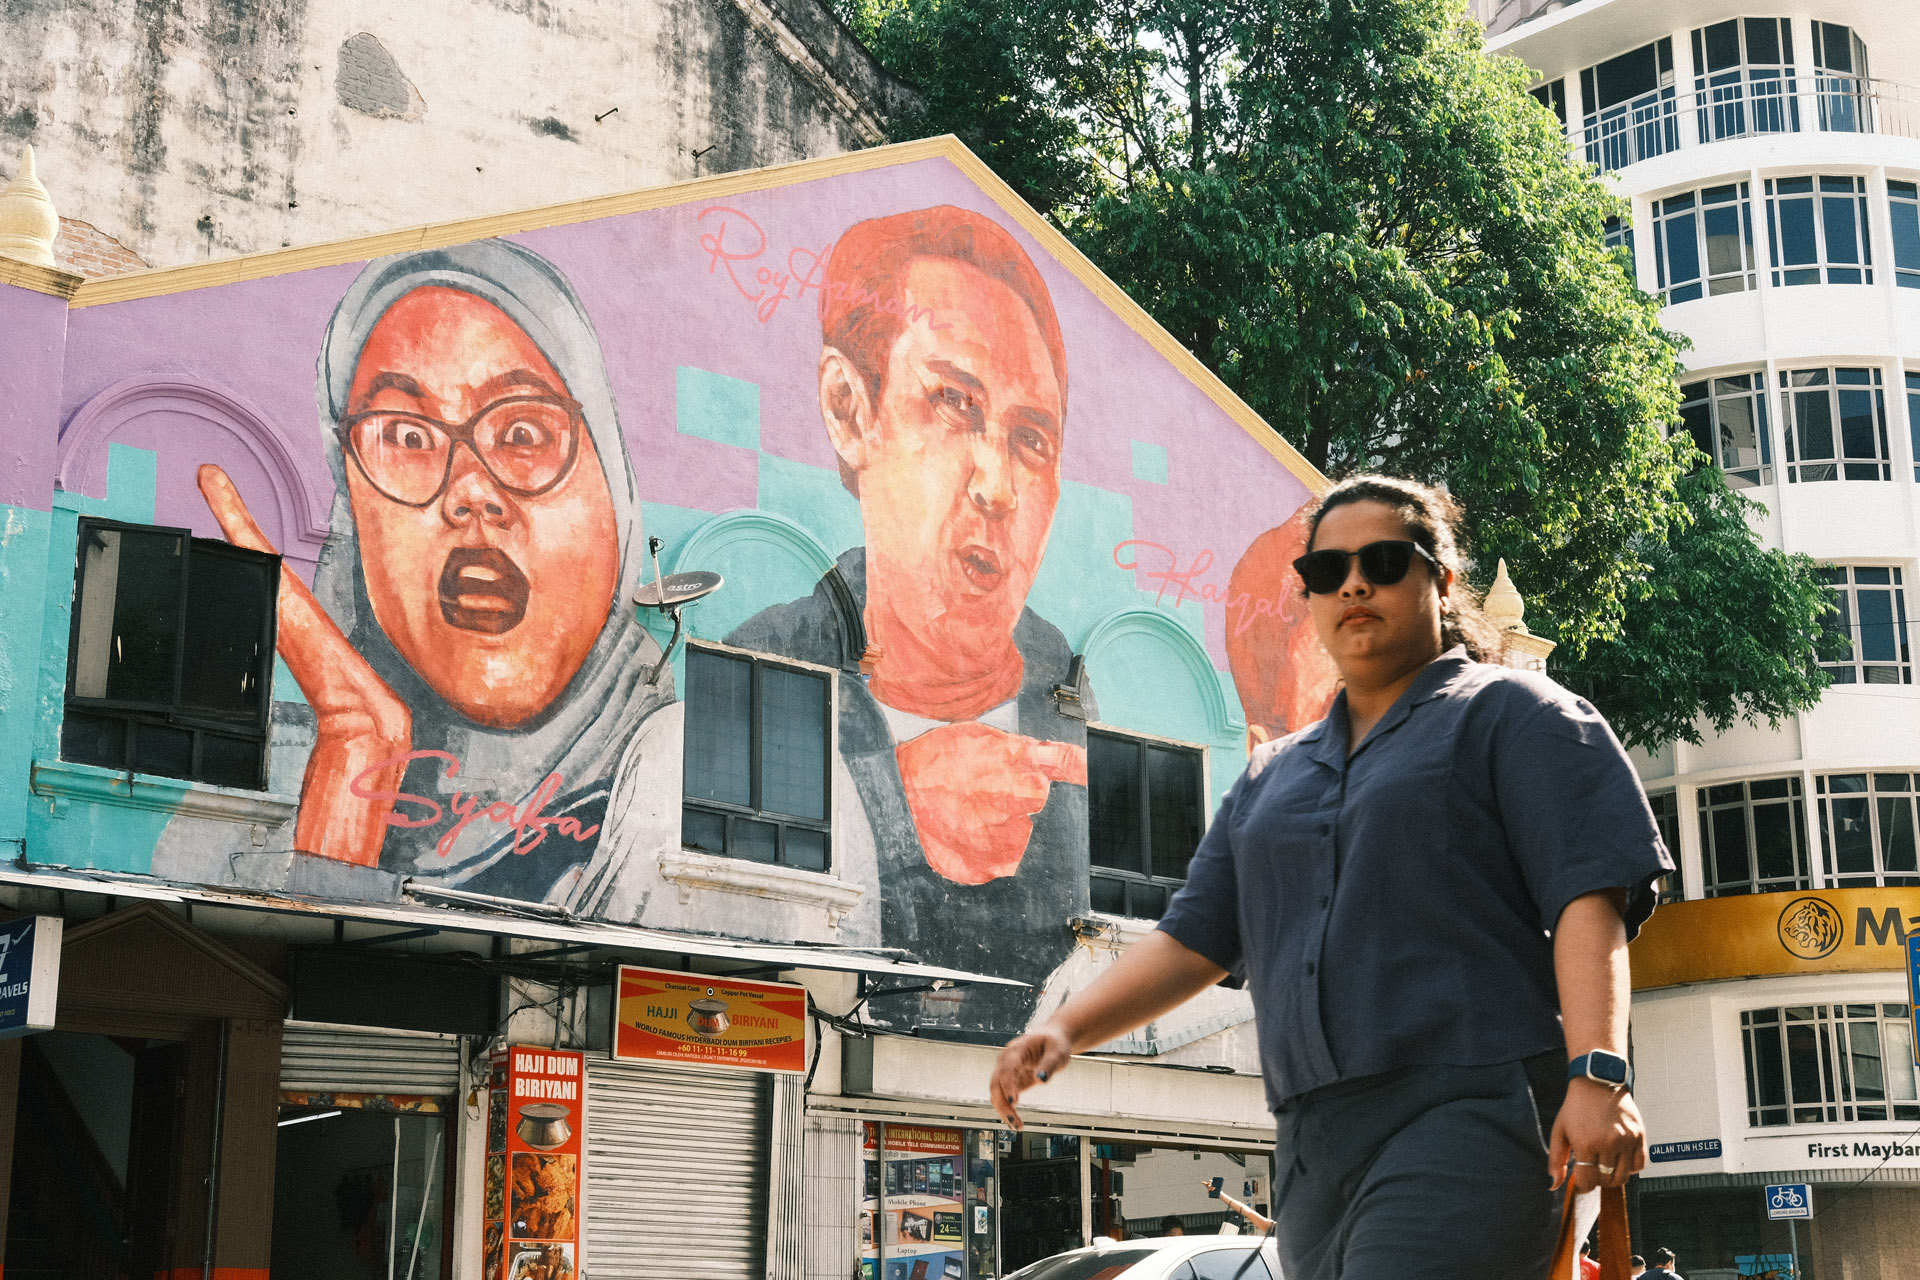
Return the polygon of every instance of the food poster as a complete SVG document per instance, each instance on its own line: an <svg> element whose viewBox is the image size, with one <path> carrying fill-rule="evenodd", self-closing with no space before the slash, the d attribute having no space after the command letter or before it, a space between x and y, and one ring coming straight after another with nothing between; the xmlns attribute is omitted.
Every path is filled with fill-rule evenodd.
<svg viewBox="0 0 1920 1280"><path fill-rule="evenodd" d="M808 1067L808 1041L805 988L796 984L746 981L620 965L611 1054L617 1059L684 1065L804 1074Z"/></svg>
<svg viewBox="0 0 1920 1280"><path fill-rule="evenodd" d="M861 1212L861 1265L863 1280L966 1280L963 1131L916 1126L867 1124L865 1128L863 1155L863 1198Z"/></svg>
<svg viewBox="0 0 1920 1280"><path fill-rule="evenodd" d="M483 1237L487 1280L578 1280L582 1263L581 1193L584 1183L585 1077L584 1054L527 1046L515 1046L493 1053L490 1087Z"/></svg>

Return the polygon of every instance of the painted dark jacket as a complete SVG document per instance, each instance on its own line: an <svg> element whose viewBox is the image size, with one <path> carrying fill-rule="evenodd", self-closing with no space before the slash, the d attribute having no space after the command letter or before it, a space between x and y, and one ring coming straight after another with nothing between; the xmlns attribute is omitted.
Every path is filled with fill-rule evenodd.
<svg viewBox="0 0 1920 1280"><path fill-rule="evenodd" d="M911 1012L890 999L875 1014L898 1021L1005 1032L1024 1029L1044 980L1073 950L1069 918L1088 911L1087 798L1085 787L1055 782L1034 827L1017 874L974 886L951 882L930 869L910 813L887 718L863 679L848 672L840 682L837 746L858 791L877 848L884 946L907 948L924 962L1026 981L1031 989L975 988L966 993L964 1024L953 997L921 1000ZM833 585L824 578L810 597L765 609L726 637L727 644L848 670L850 645ZM1024 736L1086 747L1085 722L1061 714L1052 689L1065 680L1072 652L1060 630L1024 608L1013 632L1025 669L1017 701L1018 731ZM840 557L836 567L850 594L857 617L865 615L865 548L853 548Z"/></svg>

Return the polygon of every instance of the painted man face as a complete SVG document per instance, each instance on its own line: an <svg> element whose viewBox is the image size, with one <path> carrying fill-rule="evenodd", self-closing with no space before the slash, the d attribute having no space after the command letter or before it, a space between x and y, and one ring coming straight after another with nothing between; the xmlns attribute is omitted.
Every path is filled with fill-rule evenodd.
<svg viewBox="0 0 1920 1280"><path fill-rule="evenodd" d="M348 483L368 595L381 627L407 663L464 716L491 727L516 728L548 707L577 672L605 625L619 571L618 533L609 488L596 448L560 376L528 335L494 305L459 290L427 286L406 294L382 315L362 350L348 395ZM469 424L474 439L448 441L448 424ZM445 487L434 493L442 466Z"/></svg>
<svg viewBox="0 0 1920 1280"><path fill-rule="evenodd" d="M963 668L1003 656L1037 574L1059 497L1064 398L1042 331L1029 306L1011 288L970 266L944 257L913 260L902 274L902 298L909 321L889 354L879 395L852 466L857 472L867 545L870 600L881 600L921 648Z"/></svg>

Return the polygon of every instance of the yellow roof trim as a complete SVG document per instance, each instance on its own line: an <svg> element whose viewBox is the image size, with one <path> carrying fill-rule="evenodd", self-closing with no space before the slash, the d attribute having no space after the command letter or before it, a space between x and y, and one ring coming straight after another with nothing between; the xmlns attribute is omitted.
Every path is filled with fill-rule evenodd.
<svg viewBox="0 0 1920 1280"><path fill-rule="evenodd" d="M948 159L1101 300L1198 387L1316 495L1331 485L1306 459L957 138L942 136L643 190L324 243L84 281L61 292L77 308L141 299L375 259L398 253L442 247L806 182L933 158ZM57 289L10 278L9 271L34 272L58 282L68 276L0 258L0 280L56 293Z"/></svg>
<svg viewBox="0 0 1920 1280"><path fill-rule="evenodd" d="M44 294L71 300L85 281L85 277L55 268L51 268L0 255L0 284L13 285Z"/></svg>

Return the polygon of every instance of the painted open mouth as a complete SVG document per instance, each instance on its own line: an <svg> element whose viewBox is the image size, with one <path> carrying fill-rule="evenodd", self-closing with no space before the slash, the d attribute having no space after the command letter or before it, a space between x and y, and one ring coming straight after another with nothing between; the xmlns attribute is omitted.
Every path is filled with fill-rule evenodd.
<svg viewBox="0 0 1920 1280"><path fill-rule="evenodd" d="M456 548L449 554L438 583L438 598L444 620L451 626L487 634L502 634L519 625L526 613L531 586L524 574L508 556L494 548Z"/></svg>
<svg viewBox="0 0 1920 1280"><path fill-rule="evenodd" d="M978 544L969 544L959 549L956 556L963 574L969 583L979 590L990 590L1000 585L1006 575L998 557L992 550Z"/></svg>

